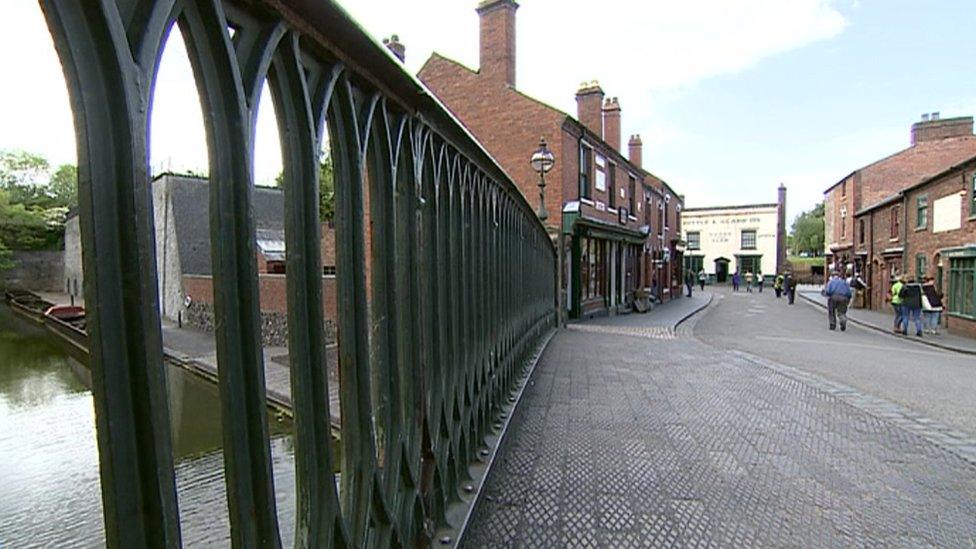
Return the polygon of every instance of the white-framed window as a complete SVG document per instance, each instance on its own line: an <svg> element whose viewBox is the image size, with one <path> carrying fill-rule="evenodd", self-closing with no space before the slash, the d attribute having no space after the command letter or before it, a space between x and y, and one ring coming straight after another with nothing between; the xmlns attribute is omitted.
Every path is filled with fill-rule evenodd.
<svg viewBox="0 0 976 549"><path fill-rule="evenodd" d="M606 192L606 180L607 176L606 173L607 165L606 158L599 154L595 154L595 174L594 181L596 190Z"/></svg>

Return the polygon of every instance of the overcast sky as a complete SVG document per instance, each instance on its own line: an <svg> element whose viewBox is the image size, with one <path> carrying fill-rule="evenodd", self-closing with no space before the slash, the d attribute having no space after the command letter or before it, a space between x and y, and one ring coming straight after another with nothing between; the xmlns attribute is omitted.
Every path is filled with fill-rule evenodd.
<svg viewBox="0 0 976 549"><path fill-rule="evenodd" d="M522 0L517 19L517 87L531 95L575 115L574 93L580 82L597 78L608 95L620 97L624 135L640 133L644 142L644 165L685 195L689 207L774 201L779 182L789 186L789 218L822 200L822 191L856 168L909 145L909 126L925 112L940 111L943 117L976 114L976 31L976 3L971 0L643 0ZM29 0L0 0L0 52L5 82L0 88L0 149L19 148L43 153L54 162L74 162L73 130L60 68L36 2ZM415 73L433 50L477 69L478 51L477 0L345 0L340 3L377 39L396 33L407 46L407 67ZM153 165L205 171L206 154L199 106L179 35L173 32L161 66L151 133ZM265 96L260 112L255 169L258 182L270 182L281 169L271 101Z"/></svg>

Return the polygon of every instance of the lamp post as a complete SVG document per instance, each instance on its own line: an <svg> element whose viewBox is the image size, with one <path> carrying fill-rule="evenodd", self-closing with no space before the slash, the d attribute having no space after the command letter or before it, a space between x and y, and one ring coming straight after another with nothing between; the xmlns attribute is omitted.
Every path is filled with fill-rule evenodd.
<svg viewBox="0 0 976 549"><path fill-rule="evenodd" d="M537 214L540 220L545 222L548 216L545 206L544 196L545 182L545 174L551 170L554 165L554 156L547 146L544 136L540 141L538 150L533 153L530 159L530 164L534 171L539 174L540 178L539 186L540 190L540 204ZM556 296L556 321L557 327L565 324L563 316L564 310L562 289L563 283L562 279L563 271L563 240L561 227L557 226L557 235Z"/></svg>
<svg viewBox="0 0 976 549"><path fill-rule="evenodd" d="M538 173L540 177L540 181L538 185L540 189L540 205L537 215L541 221L545 221L548 217L544 202L545 174L552 169L554 162L554 157L551 151L548 150L546 140L540 137L539 149L531 156L530 163L534 171Z"/></svg>

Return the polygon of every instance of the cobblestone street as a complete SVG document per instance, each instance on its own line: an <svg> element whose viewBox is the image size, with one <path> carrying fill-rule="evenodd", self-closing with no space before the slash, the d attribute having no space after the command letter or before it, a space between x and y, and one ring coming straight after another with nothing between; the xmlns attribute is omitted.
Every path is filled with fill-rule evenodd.
<svg viewBox="0 0 976 549"><path fill-rule="evenodd" d="M913 546L972 547L976 541L976 462L971 455L894 419L873 397L842 389L770 360L704 343L680 329L666 338L614 333L602 328L561 330L546 350L515 413L463 543L466 547L797 546ZM692 324L712 313L714 306L690 319ZM637 322L642 317L634 315L621 323ZM607 320L581 326L606 326ZM933 423L920 415L917 424Z"/></svg>

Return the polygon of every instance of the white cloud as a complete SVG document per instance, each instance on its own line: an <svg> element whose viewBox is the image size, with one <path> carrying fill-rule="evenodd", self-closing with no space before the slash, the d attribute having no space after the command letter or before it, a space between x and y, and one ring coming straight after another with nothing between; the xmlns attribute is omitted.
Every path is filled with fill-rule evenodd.
<svg viewBox="0 0 976 549"><path fill-rule="evenodd" d="M837 35L847 23L829 0L697 0L681 2L670 0L605 0L597 4L582 0L545 1L524 0L518 14L518 84L521 89L570 113L575 112L574 93L580 81L598 78L609 95L620 96L625 110L623 134L642 133L650 151L659 141L683 138L680 128L664 128L657 113L667 96L712 76L744 71L771 56ZM0 148L22 148L42 152L56 162L74 160L74 137L68 101L59 64L38 4L21 0L0 0L0 45L6 74L20 75L16 84L0 87ZM474 1L428 0L393 2L386 0L342 0L342 4L377 39L396 32L407 47L407 66L415 72L434 49L475 68L478 64L478 24ZM206 158L197 96L185 61L179 71L172 68L169 51L160 72L152 136L154 165L167 161L175 168L204 169ZM271 179L280 169L280 157L271 109L262 108L257 139L256 174L259 181Z"/></svg>

